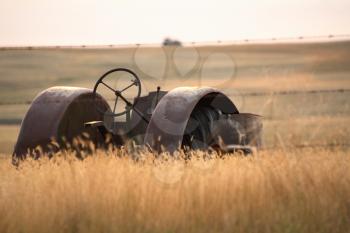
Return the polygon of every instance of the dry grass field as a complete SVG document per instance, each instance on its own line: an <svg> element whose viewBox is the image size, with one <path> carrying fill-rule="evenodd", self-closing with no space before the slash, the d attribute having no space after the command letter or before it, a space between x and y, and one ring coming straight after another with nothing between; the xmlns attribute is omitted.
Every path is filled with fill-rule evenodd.
<svg viewBox="0 0 350 233"><path fill-rule="evenodd" d="M350 76L350 42L293 44L246 44L171 48L145 47L102 49L62 49L0 50L0 233L79 232L286 232L292 233L297 232L350 232ZM155 159L154 155L146 152L136 155L122 150L97 151L83 160L77 160L72 152L60 152L50 160L45 157L35 161L28 159L16 167L11 164L11 152L17 136L21 120L35 95L43 89L57 85L79 86L92 88L96 79L107 70L116 67L128 67L136 71L141 77L145 94L160 85L164 91L177 86L196 85L217 87L231 97L241 112L251 112L264 116L264 149L253 156L245 157L239 154L223 156L193 152L192 159L186 161L180 151L176 159L166 156Z"/></svg>
<svg viewBox="0 0 350 233"><path fill-rule="evenodd" d="M62 153L50 160L44 158L38 161L27 160L17 168L12 166L9 159L0 162L0 228L2 233L89 232L264 232L333 233L350 231L350 159L348 150L334 149L316 150L304 149L291 151L265 151L251 157L233 155L219 158L203 159L203 154L194 152L192 160L175 159L165 156L161 159L156 159L150 154L141 154L137 161L130 158L125 151L98 152L82 161L76 159L71 155Z"/></svg>

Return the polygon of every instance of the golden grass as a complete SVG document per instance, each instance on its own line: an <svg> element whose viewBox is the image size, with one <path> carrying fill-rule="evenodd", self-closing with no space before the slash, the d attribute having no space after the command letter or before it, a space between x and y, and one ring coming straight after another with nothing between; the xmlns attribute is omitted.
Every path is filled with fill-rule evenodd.
<svg viewBox="0 0 350 233"><path fill-rule="evenodd" d="M83 160L77 160L72 155L62 154L50 160L46 158L35 161L28 159L17 168L12 166L9 159L0 159L0 229L1 233L12 232L134 232L248 232L350 232L350 158L348 150L304 150L287 151L264 151L254 156L245 157L237 155L204 160L200 152L195 153L191 161L175 160L170 158L154 159L153 155L145 153L136 160L129 157L123 150L100 152Z"/></svg>

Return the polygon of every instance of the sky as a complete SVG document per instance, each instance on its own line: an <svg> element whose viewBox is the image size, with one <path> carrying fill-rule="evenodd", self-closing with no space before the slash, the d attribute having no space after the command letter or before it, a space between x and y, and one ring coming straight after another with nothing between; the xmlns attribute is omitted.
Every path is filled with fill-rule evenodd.
<svg viewBox="0 0 350 233"><path fill-rule="evenodd" d="M161 43L165 37L172 37L185 42L224 41L247 39L255 39L325 35L350 34L350 0L224 0L206 1L176 0L172 1L166 0L58 0L0 0L0 46L30 46L61 45L97 45L143 43Z"/></svg>

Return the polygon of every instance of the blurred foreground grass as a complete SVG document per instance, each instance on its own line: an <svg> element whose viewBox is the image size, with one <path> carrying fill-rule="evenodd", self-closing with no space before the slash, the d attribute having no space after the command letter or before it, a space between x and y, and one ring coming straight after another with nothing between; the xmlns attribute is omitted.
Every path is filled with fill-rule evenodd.
<svg viewBox="0 0 350 233"><path fill-rule="evenodd" d="M133 159L123 150L100 152L83 160L77 160L70 154L60 154L50 160L43 158L37 161L27 160L17 168L11 165L9 157L0 159L0 228L2 233L79 232L211 232L289 232L308 233L350 232L350 159L348 150L336 149L314 150L264 151L254 156L245 157L239 155L211 158L200 152L192 152L192 160L174 159L167 156L156 160L152 154L145 153L139 156L137 160Z"/></svg>

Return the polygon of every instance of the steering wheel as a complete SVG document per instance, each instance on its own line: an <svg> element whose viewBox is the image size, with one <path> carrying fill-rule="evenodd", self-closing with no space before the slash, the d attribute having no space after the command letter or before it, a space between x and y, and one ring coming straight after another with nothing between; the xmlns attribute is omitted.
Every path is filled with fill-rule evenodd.
<svg viewBox="0 0 350 233"><path fill-rule="evenodd" d="M125 114L129 112L136 105L139 98L141 94L141 83L139 77L132 71L128 69L124 68L116 68L118 69L113 69L107 72L100 77L97 81L94 87L93 92L95 99L97 98L97 90L100 85L104 86L112 92L113 92L115 97L113 111L111 112L100 109L97 104L96 107L97 109L100 113L114 117L120 116ZM107 76L111 74L118 72L125 72L130 74L133 78L133 80L129 81L132 83L121 89L117 88L113 88L109 85L106 82ZM127 100L123 95L123 92L133 87L137 88L136 89L136 93L137 93L132 103ZM117 112L117 105L119 97L126 105L125 111ZM120 77L116 77L114 81L120 79Z"/></svg>

